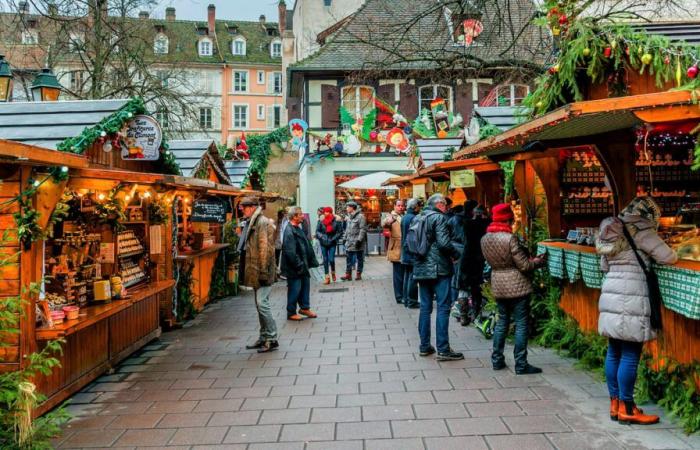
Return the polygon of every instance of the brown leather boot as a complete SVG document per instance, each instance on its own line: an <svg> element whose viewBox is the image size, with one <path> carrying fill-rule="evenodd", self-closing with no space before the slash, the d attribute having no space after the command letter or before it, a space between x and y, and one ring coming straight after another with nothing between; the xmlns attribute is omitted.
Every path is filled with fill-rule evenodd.
<svg viewBox="0 0 700 450"><path fill-rule="evenodd" d="M611 420L616 421L618 420L619 403L619 399L617 398L611 398L610 401L611 401L610 408L610 416Z"/></svg>
<svg viewBox="0 0 700 450"><path fill-rule="evenodd" d="M659 423L659 417L654 415L647 415L632 402L627 402L619 401L618 418L618 423L623 424L630 424L649 425Z"/></svg>
<svg viewBox="0 0 700 450"><path fill-rule="evenodd" d="M325 275L325 278L323 284L325 285L329 285L330 283L330 275Z"/></svg>
<svg viewBox="0 0 700 450"><path fill-rule="evenodd" d="M352 281L352 271L347 271L349 272L346 272L345 276L341 277L341 281Z"/></svg>
<svg viewBox="0 0 700 450"><path fill-rule="evenodd" d="M361 272L357 272L355 280L362 280L361 274L362 276Z"/></svg>
<svg viewBox="0 0 700 450"><path fill-rule="evenodd" d="M335 283L337 281L336 277L336 273L335 272L331 272L331 277L333 282Z"/></svg>

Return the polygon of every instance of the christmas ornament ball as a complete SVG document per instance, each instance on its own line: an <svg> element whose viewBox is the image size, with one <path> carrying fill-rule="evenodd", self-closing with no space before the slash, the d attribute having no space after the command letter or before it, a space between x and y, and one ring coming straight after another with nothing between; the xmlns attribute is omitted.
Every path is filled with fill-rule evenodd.
<svg viewBox="0 0 700 450"><path fill-rule="evenodd" d="M590 48L584 48L582 52L583 56L585 57L589 56L591 52Z"/></svg>
<svg viewBox="0 0 700 450"><path fill-rule="evenodd" d="M543 105L544 105L542 101L538 101L535 105L538 109L543 107Z"/></svg>
<svg viewBox="0 0 700 450"><path fill-rule="evenodd" d="M612 47L606 47L604 50L604 55L607 59L608 58L612 55Z"/></svg>
<svg viewBox="0 0 700 450"><path fill-rule="evenodd" d="M671 61L670 57L669 56L665 56L664 60L664 64L669 65Z"/></svg>
<svg viewBox="0 0 700 450"><path fill-rule="evenodd" d="M369 134L370 140L375 141L377 139L378 133L377 131L371 131Z"/></svg>
<svg viewBox="0 0 700 450"><path fill-rule="evenodd" d="M687 76L692 79L694 79L698 76L699 70L697 65L692 65L694 66L689 67L687 71Z"/></svg>
<svg viewBox="0 0 700 450"><path fill-rule="evenodd" d="M641 60L643 64L647 65L651 63L653 59L653 57L651 54L647 53L646 53L641 56Z"/></svg>

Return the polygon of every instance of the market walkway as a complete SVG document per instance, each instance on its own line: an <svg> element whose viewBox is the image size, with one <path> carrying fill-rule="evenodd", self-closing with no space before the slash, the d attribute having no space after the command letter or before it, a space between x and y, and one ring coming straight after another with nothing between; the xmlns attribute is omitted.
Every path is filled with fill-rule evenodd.
<svg viewBox="0 0 700 450"><path fill-rule="evenodd" d="M396 305L390 295L389 267L383 258L372 258L366 272L375 279L331 286L332 292L315 285L313 301L320 318L299 323L284 322L283 285L273 292L281 333L280 350L263 356L243 348L257 336L257 319L250 295L218 302L181 330L168 333L129 360L112 375L105 376L75 396L70 410L76 416L57 445L63 448L111 447L116 448L155 447L301 450L450 449L546 449L700 448L700 438L686 436L664 419L662 424L649 428L619 426L607 418L607 400L603 383L572 367L572 363L542 349L531 349L531 362L544 368L544 375L524 376L493 372L489 367L490 341L483 340L474 329L451 325L451 344L467 355L464 361L441 363L417 356L417 313Z"/></svg>

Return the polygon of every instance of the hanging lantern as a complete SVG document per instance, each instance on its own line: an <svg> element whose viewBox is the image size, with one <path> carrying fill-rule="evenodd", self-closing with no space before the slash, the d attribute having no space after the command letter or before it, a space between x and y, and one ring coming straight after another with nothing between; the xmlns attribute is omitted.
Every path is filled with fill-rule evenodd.
<svg viewBox="0 0 700 450"><path fill-rule="evenodd" d="M8 102L11 100L12 90L12 85L13 75L11 71L9 63L4 59L4 55L0 55L0 102Z"/></svg>
<svg viewBox="0 0 700 450"><path fill-rule="evenodd" d="M62 88L56 77L49 68L44 68L41 73L36 76L31 86L32 95L34 101L58 101Z"/></svg>

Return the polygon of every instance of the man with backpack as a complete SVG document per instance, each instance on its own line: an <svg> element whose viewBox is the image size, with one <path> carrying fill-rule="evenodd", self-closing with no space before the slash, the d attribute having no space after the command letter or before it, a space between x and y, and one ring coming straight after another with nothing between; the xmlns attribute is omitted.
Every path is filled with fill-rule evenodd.
<svg viewBox="0 0 700 450"><path fill-rule="evenodd" d="M419 308L416 282L413 277L413 267L415 263L415 258L411 252L407 250L406 239L412 222L419 213L422 206L422 200L418 199L410 199L407 203L407 210L401 222L401 263L404 269L404 274L402 295L404 306L411 309L415 309Z"/></svg>
<svg viewBox="0 0 700 450"><path fill-rule="evenodd" d="M435 298L437 308L436 333L437 361L464 360L463 353L455 352L450 348L448 331L450 307L450 285L454 262L460 257L460 253L451 238L446 214L447 206L445 197L441 194L434 194L428 200L428 207L411 223L406 240L407 249L415 256L413 275L419 286L420 302L419 324L420 346L420 356L428 356L435 353L436 349L431 344L431 328L432 303Z"/></svg>

